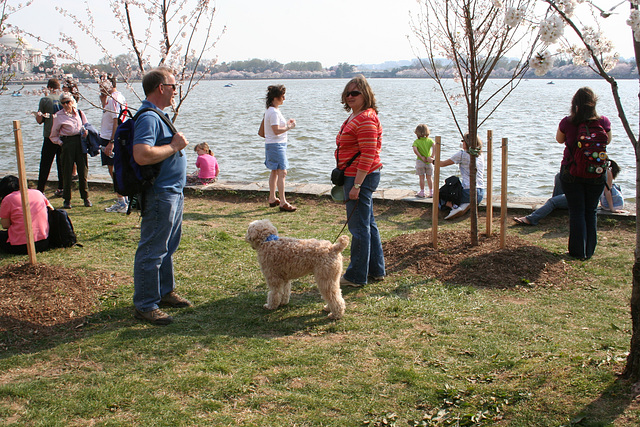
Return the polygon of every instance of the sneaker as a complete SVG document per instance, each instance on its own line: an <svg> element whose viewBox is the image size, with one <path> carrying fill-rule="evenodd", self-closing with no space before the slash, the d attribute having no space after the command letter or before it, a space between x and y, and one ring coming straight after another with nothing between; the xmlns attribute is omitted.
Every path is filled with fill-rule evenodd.
<svg viewBox="0 0 640 427"><path fill-rule="evenodd" d="M340 281L340 285L343 286L358 288L362 287L365 285L363 284L359 284L352 282L341 276Z"/></svg>
<svg viewBox="0 0 640 427"><path fill-rule="evenodd" d="M172 291L162 297L159 305L161 306L177 308L191 307L194 305L190 301L178 295L175 291Z"/></svg>
<svg viewBox="0 0 640 427"><path fill-rule="evenodd" d="M173 317L159 309L157 309L147 312L142 312L136 309L135 308L134 315L135 319L143 320L147 321L155 325L167 325L173 322Z"/></svg>
<svg viewBox="0 0 640 427"><path fill-rule="evenodd" d="M428 196L426 197L433 198L433 190L430 190Z"/></svg>
<svg viewBox="0 0 640 427"><path fill-rule="evenodd" d="M115 212L120 213L127 213L128 209L128 204L123 202L124 203L121 203L115 211Z"/></svg>
<svg viewBox="0 0 640 427"><path fill-rule="evenodd" d="M56 189L54 193L54 197L62 197L63 195L63 190L61 189Z"/></svg>
<svg viewBox="0 0 640 427"><path fill-rule="evenodd" d="M105 212L126 213L128 208L128 204L125 202L121 200L117 200L113 205L107 208L105 208Z"/></svg>
<svg viewBox="0 0 640 427"><path fill-rule="evenodd" d="M87 198L88 199L84 199L84 206L87 207L91 207L93 206L91 201Z"/></svg>
<svg viewBox="0 0 640 427"><path fill-rule="evenodd" d="M463 203L458 207L451 209L451 210L447 217L443 218L446 220L457 218L463 215L469 210L470 204L468 203Z"/></svg>
<svg viewBox="0 0 640 427"><path fill-rule="evenodd" d="M116 212L116 210L119 206L119 201L117 201L109 207L105 208L105 212Z"/></svg>
<svg viewBox="0 0 640 427"><path fill-rule="evenodd" d="M368 276L368 279L373 282L381 282L385 280L385 276L370 276L372 275Z"/></svg>
<svg viewBox="0 0 640 427"><path fill-rule="evenodd" d="M71 209L72 207L70 203L70 201L64 201L63 205L63 209Z"/></svg>
<svg viewBox="0 0 640 427"><path fill-rule="evenodd" d="M420 191L416 193L416 197L421 198L425 198L425 194L424 190L420 190Z"/></svg>

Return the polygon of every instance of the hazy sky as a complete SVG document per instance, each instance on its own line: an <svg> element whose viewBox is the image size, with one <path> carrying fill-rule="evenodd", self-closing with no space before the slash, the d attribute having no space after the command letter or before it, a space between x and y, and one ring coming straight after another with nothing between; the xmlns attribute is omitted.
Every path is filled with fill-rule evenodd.
<svg viewBox="0 0 640 427"><path fill-rule="evenodd" d="M282 63L293 61L319 61L326 67L342 62L356 64L403 60L410 60L416 57L407 38L412 33L409 24L411 11L415 13L419 8L417 0L218 0L214 34L219 35L224 25L228 29L208 58L218 57L219 62L225 62L255 58L276 60ZM10 17L10 21L25 29L55 42L59 39L60 31L74 36L80 47L82 58L85 62L96 63L103 55L85 36L81 36L72 23L55 11L55 6L77 11L78 16L84 16L84 3L79 0L35 0L32 5ZM623 57L634 56L630 28L624 23L629 11L627 5L622 5L618 10L622 13L613 15L606 20L605 35L612 40ZM88 0L96 18L95 30L114 53L124 53L125 49L113 37L109 29L116 24L106 0ZM618 0L595 0L605 10L618 3ZM29 40L35 47L42 48L36 41Z"/></svg>

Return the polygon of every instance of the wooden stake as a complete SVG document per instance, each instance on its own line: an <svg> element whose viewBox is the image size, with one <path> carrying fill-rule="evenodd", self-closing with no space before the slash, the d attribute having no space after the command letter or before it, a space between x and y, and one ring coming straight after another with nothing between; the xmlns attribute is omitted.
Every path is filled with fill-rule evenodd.
<svg viewBox="0 0 640 427"><path fill-rule="evenodd" d="M434 153L434 166L433 187L432 210L432 242L435 250L437 247L437 233L438 225L439 203L439 181L440 163L441 141L441 136L435 136Z"/></svg>
<svg viewBox="0 0 640 427"><path fill-rule="evenodd" d="M506 245L507 217L507 187L508 165L508 138L502 138L502 165L501 196L501 206L500 249L504 249Z"/></svg>
<svg viewBox="0 0 640 427"><path fill-rule="evenodd" d="M493 198L492 189L493 169L492 146L492 130L487 130L487 142L486 146L487 152L487 167L486 198L486 235L491 237L492 233L492 225L493 213L492 196Z"/></svg>
<svg viewBox="0 0 640 427"><path fill-rule="evenodd" d="M28 195L28 185L26 175L21 127L20 121L14 119L13 126L15 138L16 154L19 177L18 175L21 196L24 222L27 240L27 251L29 258L29 262L33 265L37 263L33 231L32 226L30 205Z"/></svg>

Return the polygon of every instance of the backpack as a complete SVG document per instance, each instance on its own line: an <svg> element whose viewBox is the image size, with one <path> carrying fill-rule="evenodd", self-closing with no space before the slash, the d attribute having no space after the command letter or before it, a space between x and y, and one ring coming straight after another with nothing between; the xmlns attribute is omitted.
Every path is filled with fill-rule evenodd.
<svg viewBox="0 0 640 427"><path fill-rule="evenodd" d="M462 193L463 189L462 184L460 180L457 176L451 176L446 178L444 184L440 187L439 192L439 197L440 201L445 202L449 201L457 205L461 204L462 197Z"/></svg>
<svg viewBox="0 0 640 427"><path fill-rule="evenodd" d="M160 110L153 108L148 107L140 109L132 118L129 110L124 110L130 118L117 127L114 137L114 159L113 176L114 190L119 194L123 196L127 196L131 198L127 212L129 215L132 208L139 209L142 216L144 213L144 196L145 190L152 186L159 173L161 164L147 165L142 166L136 163L133 156L133 146L135 122L139 115L147 111L154 111L170 128L173 133L178 132L172 123Z"/></svg>
<svg viewBox="0 0 640 427"><path fill-rule="evenodd" d="M61 103L57 99L53 101L53 114L55 114L63 108Z"/></svg>
<svg viewBox="0 0 640 427"><path fill-rule="evenodd" d="M127 119L131 117L131 114L126 103L124 105L119 103L118 104L120 107L120 111L117 118L117 122L118 126L125 122Z"/></svg>
<svg viewBox="0 0 640 427"><path fill-rule="evenodd" d="M569 172L572 176L583 178L599 178L606 172L609 162L606 147L608 143L608 134L596 119L579 124L578 128L577 141L572 151L572 159L569 168Z"/></svg>
<svg viewBox="0 0 640 427"><path fill-rule="evenodd" d="M66 211L61 209L48 209L49 235L48 239L50 248L72 247L73 245L83 246L77 243L77 238L71 221Z"/></svg>

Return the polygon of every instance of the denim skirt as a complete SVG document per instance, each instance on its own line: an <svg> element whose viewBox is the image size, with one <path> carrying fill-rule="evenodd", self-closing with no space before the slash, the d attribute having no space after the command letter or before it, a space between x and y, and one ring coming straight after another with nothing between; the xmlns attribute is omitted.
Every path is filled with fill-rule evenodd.
<svg viewBox="0 0 640 427"><path fill-rule="evenodd" d="M271 170L287 170L289 165L286 154L287 143L269 143L265 145L265 161L264 163L267 168Z"/></svg>

